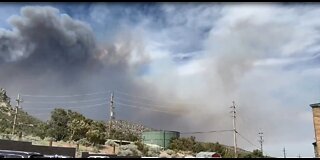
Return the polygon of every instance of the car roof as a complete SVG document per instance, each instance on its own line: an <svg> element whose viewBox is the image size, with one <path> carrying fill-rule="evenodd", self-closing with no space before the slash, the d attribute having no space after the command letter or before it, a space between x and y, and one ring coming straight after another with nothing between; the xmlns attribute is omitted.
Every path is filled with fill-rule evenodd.
<svg viewBox="0 0 320 160"><path fill-rule="evenodd" d="M20 158L25 156L17 154L3 154L4 157L11 157L11 156L16 158L20 157Z"/></svg>
<svg viewBox="0 0 320 160"><path fill-rule="evenodd" d="M34 152L29 152L21 151L7 150L0 150L0 153L15 153L19 154L34 155L42 155L40 153Z"/></svg>
<svg viewBox="0 0 320 160"><path fill-rule="evenodd" d="M106 156L100 155L102 156L97 155L99 156L88 156L91 157L108 157L110 156Z"/></svg>

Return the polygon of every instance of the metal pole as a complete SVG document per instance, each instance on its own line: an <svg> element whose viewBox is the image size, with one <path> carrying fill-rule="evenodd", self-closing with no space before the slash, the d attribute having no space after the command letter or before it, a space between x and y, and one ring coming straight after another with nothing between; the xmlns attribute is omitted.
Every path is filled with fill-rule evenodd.
<svg viewBox="0 0 320 160"><path fill-rule="evenodd" d="M15 129L17 118L18 111L18 107L16 105L15 109L15 113L13 125L12 131L12 135L14 135L15 131Z"/></svg>
<svg viewBox="0 0 320 160"><path fill-rule="evenodd" d="M234 158L237 158L237 140L236 133L237 135L236 126L236 110L235 103L233 100L233 106L230 107L234 110L232 110L233 116L232 114L233 120L233 124L234 138L234 155L235 153Z"/></svg>
<svg viewBox="0 0 320 160"><path fill-rule="evenodd" d="M109 137L110 139L112 127L113 123L111 122L115 119L114 116L114 108L113 103L114 105L114 99L113 101L114 97L114 93L112 91L110 98L110 112L109 127Z"/></svg>
<svg viewBox="0 0 320 160"><path fill-rule="evenodd" d="M259 132L258 134L260 135L260 141L259 139L260 145L260 149L263 157L263 141L264 143L263 136L263 132Z"/></svg>
<svg viewBox="0 0 320 160"><path fill-rule="evenodd" d="M163 148L165 151L165 131L163 131L163 142L164 146Z"/></svg>
<svg viewBox="0 0 320 160"><path fill-rule="evenodd" d="M12 135L14 135L15 131L15 129L17 121L18 110L20 107L20 102L22 102L22 100L20 98L20 94L18 94L18 96L16 100L17 102L17 106L15 106L15 113L13 126L12 131Z"/></svg>

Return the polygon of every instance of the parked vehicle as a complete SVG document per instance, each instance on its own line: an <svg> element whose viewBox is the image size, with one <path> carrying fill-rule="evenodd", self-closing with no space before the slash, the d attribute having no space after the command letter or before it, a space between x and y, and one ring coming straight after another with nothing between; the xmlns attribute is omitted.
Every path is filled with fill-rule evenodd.
<svg viewBox="0 0 320 160"><path fill-rule="evenodd" d="M44 155L44 158L72 158L74 157L60 155Z"/></svg>
<svg viewBox="0 0 320 160"><path fill-rule="evenodd" d="M223 157L219 154L215 152L199 152L196 156L196 158L221 158Z"/></svg>
<svg viewBox="0 0 320 160"><path fill-rule="evenodd" d="M0 150L0 153L1 157L6 158L43 158L45 157L41 154L36 152L27 152L21 151L5 150Z"/></svg>
<svg viewBox="0 0 320 160"><path fill-rule="evenodd" d="M15 154L3 154L2 153L1 158L25 158L21 155Z"/></svg>
<svg viewBox="0 0 320 160"><path fill-rule="evenodd" d="M105 156L90 156L87 158L109 158L111 157Z"/></svg>

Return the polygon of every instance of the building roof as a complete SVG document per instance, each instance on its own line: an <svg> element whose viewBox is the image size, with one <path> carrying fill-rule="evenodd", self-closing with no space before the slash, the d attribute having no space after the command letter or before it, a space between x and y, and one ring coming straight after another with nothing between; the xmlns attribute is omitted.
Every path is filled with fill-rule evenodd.
<svg viewBox="0 0 320 160"><path fill-rule="evenodd" d="M313 108L318 107L320 107L320 103L316 103L315 104L311 104L309 105Z"/></svg>

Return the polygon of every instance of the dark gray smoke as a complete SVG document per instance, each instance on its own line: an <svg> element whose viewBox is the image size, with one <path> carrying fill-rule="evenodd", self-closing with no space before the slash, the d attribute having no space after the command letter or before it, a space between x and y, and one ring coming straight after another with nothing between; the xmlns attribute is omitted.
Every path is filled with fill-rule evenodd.
<svg viewBox="0 0 320 160"><path fill-rule="evenodd" d="M155 93L151 87L136 80L135 76L141 67L147 64L148 58L144 53L144 46L141 39L129 31L124 31L118 35L113 44L98 43L89 25L83 22L73 19L67 15L61 15L57 9L50 7L32 7L28 6L21 9L21 16L14 16L10 17L9 22L12 26L14 30L6 30L2 29L0 32L0 45L1 49L0 58L0 85L7 89L9 94L13 96L20 93L55 95L67 94L79 94L91 92L112 90L113 89L136 94L139 92L151 92ZM122 119L135 120L142 122L145 117L138 116L141 110L117 107L117 116ZM98 107L95 109L81 109L81 112L92 118L105 120L108 116L108 105ZM37 108L53 107L52 105L42 104L33 105L31 104L24 104L25 111L31 109L30 113L40 112ZM47 115L38 116L48 120ZM161 116L160 119L168 119L168 116ZM42 112L50 113L50 109ZM107 95L105 103L110 98ZM39 101L39 99L30 99L33 100ZM150 115L154 115L151 111Z"/></svg>
<svg viewBox="0 0 320 160"><path fill-rule="evenodd" d="M18 77L22 74L25 75L32 75L34 79L38 76L50 74L60 77L68 75L74 76L78 76L79 71L85 71L89 65L92 67L98 66L99 62L94 58L97 51L96 43L92 32L89 26L82 22L73 19L66 15L60 15L57 9L49 7L25 7L21 9L21 16L14 16L10 17L9 22L12 26L14 30L2 30L0 33L1 54L0 59L2 68L8 68L1 70L2 74L8 74L10 73L2 73L9 70L11 72L15 72Z"/></svg>

